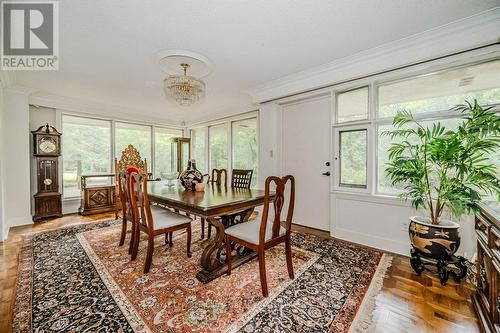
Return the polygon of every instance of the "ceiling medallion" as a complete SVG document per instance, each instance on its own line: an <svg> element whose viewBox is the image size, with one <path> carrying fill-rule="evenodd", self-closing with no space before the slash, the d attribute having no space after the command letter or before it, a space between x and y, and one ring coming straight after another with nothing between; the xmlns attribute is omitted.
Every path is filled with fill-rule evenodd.
<svg viewBox="0 0 500 333"><path fill-rule="evenodd" d="M192 51L176 49L160 50L157 55L160 68L168 75L164 80L164 90L167 97L174 100L182 106L189 106L195 103L204 97L206 85L201 79L211 73L214 67L211 61L203 55Z"/></svg>
<svg viewBox="0 0 500 333"><path fill-rule="evenodd" d="M184 63L180 64L183 70L183 74L179 74L169 75L164 81L164 87L167 97L173 98L180 106L190 106L205 96L205 83L200 79L187 75L187 71L191 65Z"/></svg>

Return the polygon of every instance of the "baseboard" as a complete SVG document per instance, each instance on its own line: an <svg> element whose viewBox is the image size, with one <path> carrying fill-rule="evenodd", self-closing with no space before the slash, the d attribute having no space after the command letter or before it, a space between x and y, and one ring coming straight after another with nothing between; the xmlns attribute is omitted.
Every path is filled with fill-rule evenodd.
<svg viewBox="0 0 500 333"><path fill-rule="evenodd" d="M33 224L32 216L30 215L26 216L25 216L8 219L6 224L9 228L26 225Z"/></svg>
<svg viewBox="0 0 500 333"><path fill-rule="evenodd" d="M343 240L379 249L389 252L402 255L408 256L410 249L410 242L402 242L391 239L384 238L368 234L361 233L354 231L340 228L336 228L331 234L332 237Z"/></svg>
<svg viewBox="0 0 500 333"><path fill-rule="evenodd" d="M65 215L70 214L77 213L81 203L81 199L79 198L72 198L68 199L64 199L62 203L62 213Z"/></svg>
<svg viewBox="0 0 500 333"><path fill-rule="evenodd" d="M20 226L29 225L33 224L32 215L27 215L29 216L19 217L13 218L6 221L6 223L2 241L4 241L8 239L8 235L11 228Z"/></svg>

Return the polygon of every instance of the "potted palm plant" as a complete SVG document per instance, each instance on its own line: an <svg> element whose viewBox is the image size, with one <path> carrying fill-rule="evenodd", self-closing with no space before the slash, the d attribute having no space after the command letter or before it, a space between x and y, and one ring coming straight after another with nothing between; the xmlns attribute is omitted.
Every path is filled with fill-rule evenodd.
<svg viewBox="0 0 500 333"><path fill-rule="evenodd" d="M500 189L499 170L488 157L498 152L500 145L500 116L492 107L484 108L475 101L456 106L452 109L461 113L463 119L456 129L448 129L439 122L435 122L431 127L425 127L415 120L411 112L403 110L397 113L393 121L394 130L383 133L396 141L391 144L386 172L393 185L403 186L400 196L403 200L410 200L415 209L423 209L427 216L414 216L410 218L409 233L412 249L412 266L418 274L423 270L414 259L422 257L432 259L444 263L452 261L460 245L459 222L461 216L478 210L477 204L485 194L493 195L500 199ZM443 216L452 217L447 219Z"/></svg>

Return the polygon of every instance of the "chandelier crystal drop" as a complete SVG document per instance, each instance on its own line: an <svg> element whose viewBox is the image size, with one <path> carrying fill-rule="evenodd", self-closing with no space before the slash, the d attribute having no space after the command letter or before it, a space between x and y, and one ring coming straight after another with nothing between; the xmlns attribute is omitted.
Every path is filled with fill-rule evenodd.
<svg viewBox="0 0 500 333"><path fill-rule="evenodd" d="M190 65L185 63L179 64L183 69L184 75L169 75L164 81L164 87L166 95L174 99L180 106L190 106L205 96L205 83L201 80L192 76L187 75L187 71Z"/></svg>

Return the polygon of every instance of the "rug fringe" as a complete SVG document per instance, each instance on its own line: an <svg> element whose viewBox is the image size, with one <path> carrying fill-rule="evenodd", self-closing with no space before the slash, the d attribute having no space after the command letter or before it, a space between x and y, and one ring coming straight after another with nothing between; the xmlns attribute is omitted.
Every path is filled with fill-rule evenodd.
<svg viewBox="0 0 500 333"><path fill-rule="evenodd" d="M354 319L349 329L349 333L354 333L369 332L373 331L373 312L375 308L377 295L383 287L384 278L386 277L386 273L388 269L392 264L393 257L384 253L375 272L369 287L360 306Z"/></svg>

